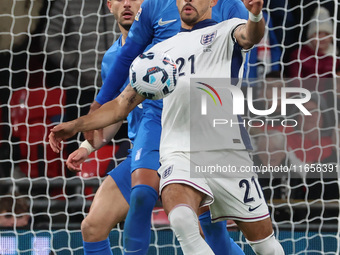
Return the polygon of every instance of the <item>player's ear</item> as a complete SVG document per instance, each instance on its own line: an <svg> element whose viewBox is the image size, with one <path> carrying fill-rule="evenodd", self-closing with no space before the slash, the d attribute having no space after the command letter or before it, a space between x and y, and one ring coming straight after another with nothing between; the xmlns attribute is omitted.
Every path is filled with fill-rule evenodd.
<svg viewBox="0 0 340 255"><path fill-rule="evenodd" d="M211 8L215 6L217 4L218 0L211 0L210 8L211 6Z"/></svg>
<svg viewBox="0 0 340 255"><path fill-rule="evenodd" d="M112 9L110 8L112 8L112 4L111 0L107 0L107 6L110 12L112 13Z"/></svg>

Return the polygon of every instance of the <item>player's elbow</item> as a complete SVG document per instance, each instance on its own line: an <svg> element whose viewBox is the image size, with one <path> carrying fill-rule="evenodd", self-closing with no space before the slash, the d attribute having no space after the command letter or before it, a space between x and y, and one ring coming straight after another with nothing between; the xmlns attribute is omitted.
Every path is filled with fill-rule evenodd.
<svg viewBox="0 0 340 255"><path fill-rule="evenodd" d="M241 45L244 50L248 50L252 48L255 44L254 44L250 42L247 42L243 43L243 45Z"/></svg>
<svg viewBox="0 0 340 255"><path fill-rule="evenodd" d="M257 23L252 22L248 22L244 28L245 29L240 29L240 36L242 43L242 47L245 49L249 49L253 47L256 44L260 43L263 37L264 37L265 29L265 23L263 18L262 20Z"/></svg>
<svg viewBox="0 0 340 255"><path fill-rule="evenodd" d="M115 122L116 123L120 121L122 121L126 119L129 114L130 110L126 105L120 103L116 109L117 118Z"/></svg>
<svg viewBox="0 0 340 255"><path fill-rule="evenodd" d="M128 116L129 115L129 111L125 109L123 109L118 115L118 120L121 121L125 120Z"/></svg>
<svg viewBox="0 0 340 255"><path fill-rule="evenodd" d="M262 38L263 38L263 34L259 33L261 34L257 34L247 40L243 41L242 45L241 45L243 49L248 50L250 49L255 45L261 42Z"/></svg>

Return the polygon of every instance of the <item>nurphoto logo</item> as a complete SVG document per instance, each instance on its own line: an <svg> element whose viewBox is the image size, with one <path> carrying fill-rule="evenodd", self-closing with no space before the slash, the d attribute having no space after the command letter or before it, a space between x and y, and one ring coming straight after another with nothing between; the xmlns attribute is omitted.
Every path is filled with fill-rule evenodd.
<svg viewBox="0 0 340 255"><path fill-rule="evenodd" d="M272 88L272 105L270 109L260 110L254 108L253 101L253 87L247 87L247 104L249 111L255 115L262 116L270 115L276 111L278 105L278 101L281 100L281 115L287 115L287 105L294 105L299 108L301 112L305 115L310 115L312 114L302 105L307 102L311 99L311 94L309 90L302 88L286 87L280 88L281 95L281 99L278 98L278 88ZM238 87L231 85L226 84L225 89L229 90L232 96L233 115L244 115L245 113L244 105L245 97L242 90ZM202 93L201 102L201 111L202 115L207 115L207 95L209 95L212 99L216 106L217 105L215 97L219 100L221 107L222 103L220 95L217 92L212 86L202 82L196 82L199 84L204 86L206 88L196 87L206 93ZM302 94L306 96L302 98L290 98L286 96L292 94Z"/></svg>
<svg viewBox="0 0 340 255"><path fill-rule="evenodd" d="M272 88L272 95L270 99L272 105L266 109L257 109L254 103L255 94L253 87L248 87L245 89L246 95L245 97L243 90L238 86L233 85L231 79L195 79L192 83L194 88L200 91L200 115L203 116L211 115L215 117L212 120L212 126L215 127L218 125L240 125L252 127L261 127L267 124L274 126L279 124L284 127L294 127L298 125L297 120L286 118L288 114L288 107L295 107L304 115L312 115L304 106L311 98L311 92L305 88L291 87ZM247 114L245 105L246 105L249 113L257 117L247 119L247 121L237 117L237 121L233 118L226 118L228 117L242 116ZM266 117L274 113L278 113L285 118L282 119L270 118ZM223 119L217 116L223 116ZM296 95L293 97L290 95Z"/></svg>

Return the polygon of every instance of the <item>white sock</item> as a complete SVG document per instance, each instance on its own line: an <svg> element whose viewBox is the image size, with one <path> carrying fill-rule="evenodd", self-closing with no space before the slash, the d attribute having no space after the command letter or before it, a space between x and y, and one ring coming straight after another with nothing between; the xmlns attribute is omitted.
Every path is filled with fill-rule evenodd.
<svg viewBox="0 0 340 255"><path fill-rule="evenodd" d="M179 205L170 211L168 218L170 222L170 226L173 228L177 238L181 246L182 250L185 255L213 255L213 252L209 246L200 235L198 223L198 219L196 214L189 206L185 205Z"/></svg>
<svg viewBox="0 0 340 255"><path fill-rule="evenodd" d="M283 249L281 245L275 237L273 232L273 234L264 239L256 241L251 241L247 240L247 241L251 246L254 252L258 255L283 255L285 254Z"/></svg>

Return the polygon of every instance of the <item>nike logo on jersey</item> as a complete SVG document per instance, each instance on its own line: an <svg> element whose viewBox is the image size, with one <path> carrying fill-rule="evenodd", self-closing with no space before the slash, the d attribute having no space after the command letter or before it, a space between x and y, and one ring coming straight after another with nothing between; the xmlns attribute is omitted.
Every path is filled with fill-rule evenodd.
<svg viewBox="0 0 340 255"><path fill-rule="evenodd" d="M158 21L158 25L161 26L163 26L167 24L173 23L173 22L177 21L177 19L165 21L162 20L162 18Z"/></svg>
<svg viewBox="0 0 340 255"><path fill-rule="evenodd" d="M257 206L255 207L250 207L248 208L249 212L251 212L255 210L261 206L262 204L262 203Z"/></svg>

